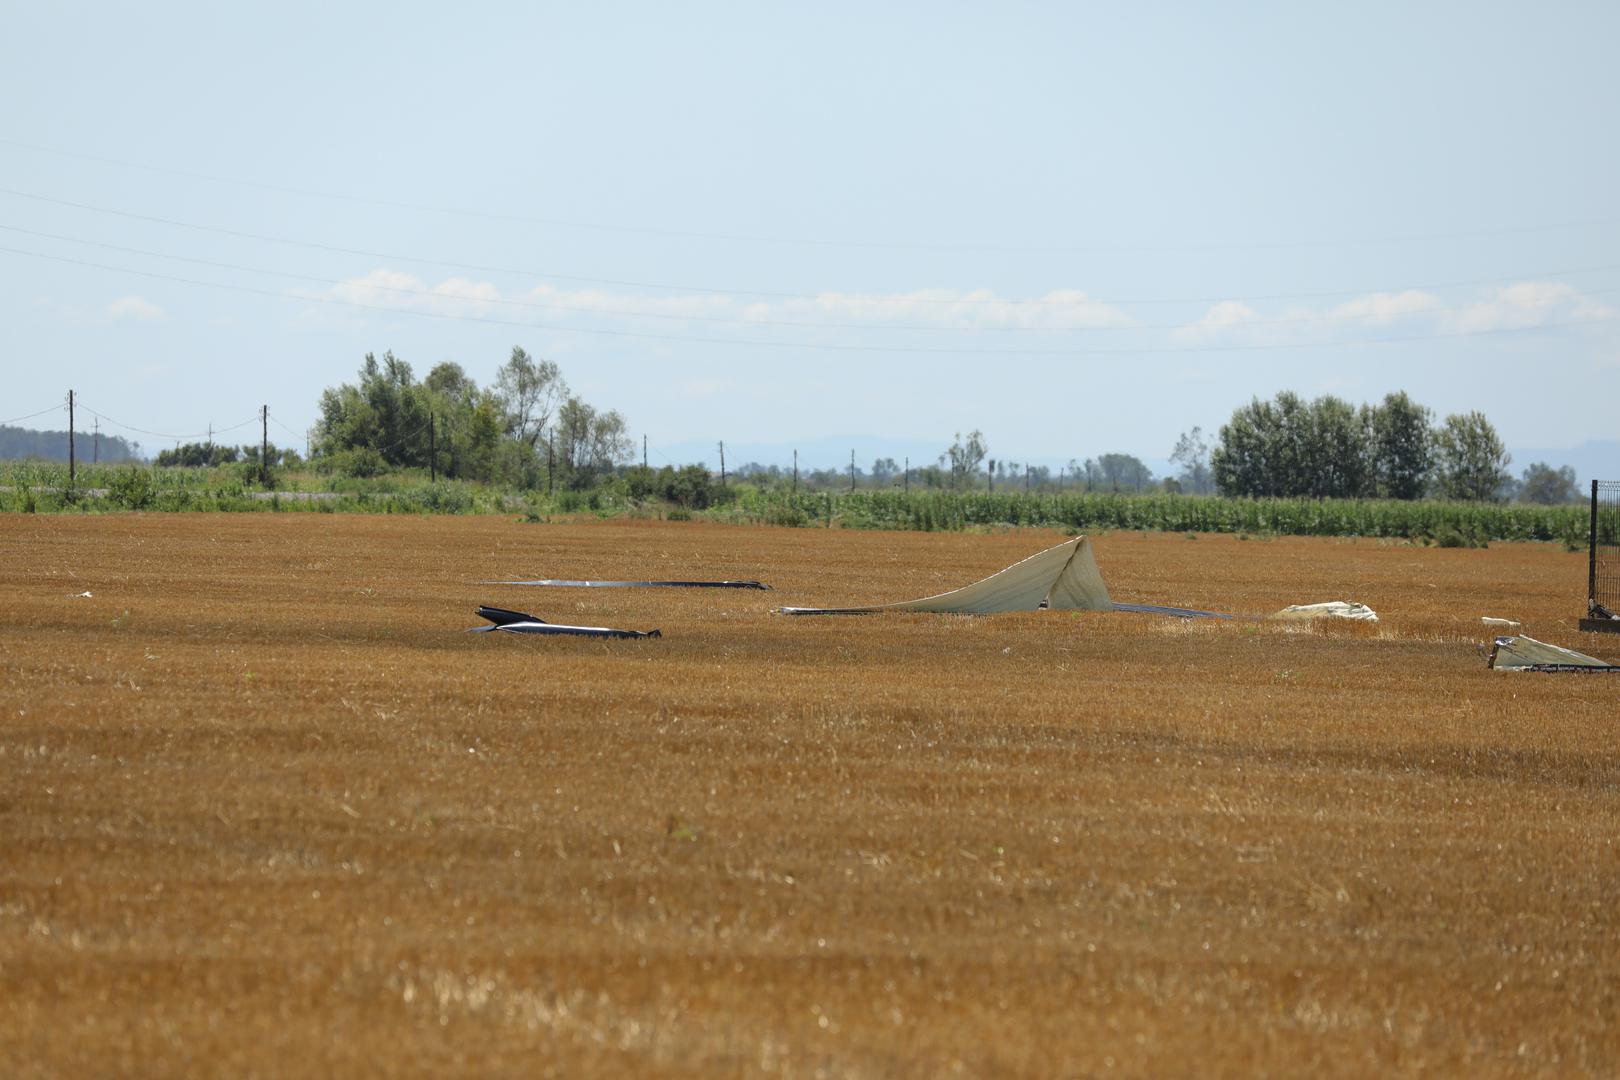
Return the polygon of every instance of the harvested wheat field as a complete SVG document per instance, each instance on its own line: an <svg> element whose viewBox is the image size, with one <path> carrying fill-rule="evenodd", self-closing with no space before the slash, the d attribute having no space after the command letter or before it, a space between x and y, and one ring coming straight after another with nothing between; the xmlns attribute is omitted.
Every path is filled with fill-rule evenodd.
<svg viewBox="0 0 1620 1080"><path fill-rule="evenodd" d="M8 1076L206 1075L966 1075L1610 1072L1620 1060L1620 677L1491 673L1479 654L1482 614L1520 619L1532 635L1614 659L1620 645L1572 633L1584 593L1585 556L1538 544L1449 551L1360 541L1109 534L1095 541L1114 599L1261 613L1299 602L1352 598L1379 610L1379 624L1185 621L1117 612L797 619L769 614L778 605L896 601L964 584L1062 539L1056 533L888 534L644 522L534 525L503 519L251 515L0 517L0 1072ZM465 633L483 602L559 621L664 631L661 640L609 641ZM472 584L508 577L761 578L774 592L526 589Z"/></svg>

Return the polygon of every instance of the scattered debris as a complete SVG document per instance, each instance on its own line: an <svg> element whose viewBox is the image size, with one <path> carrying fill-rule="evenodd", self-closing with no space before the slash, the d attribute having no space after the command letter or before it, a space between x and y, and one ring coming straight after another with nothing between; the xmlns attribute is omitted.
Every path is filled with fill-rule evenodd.
<svg viewBox="0 0 1620 1080"><path fill-rule="evenodd" d="M566 587L655 587L741 589L770 590L772 586L753 580L729 580L709 581L687 580L647 580L641 581L546 579L536 580L489 581L477 583L487 585Z"/></svg>
<svg viewBox="0 0 1620 1080"><path fill-rule="evenodd" d="M1490 626L1502 626L1510 628L1517 628L1521 626L1521 622L1498 617L1481 616L1481 623Z"/></svg>
<svg viewBox="0 0 1620 1080"><path fill-rule="evenodd" d="M1079 536L1023 560L988 577L960 589L912 601L847 608L783 607L779 612L790 615L851 615L895 611L975 614L1050 609L1115 611L1185 618L1235 619L1239 616L1182 607L1112 602L1087 537ZM1377 614L1360 603L1337 601L1319 604L1291 606L1274 617L1296 619L1332 617L1377 621Z"/></svg>
<svg viewBox="0 0 1620 1080"><path fill-rule="evenodd" d="M1113 606L1087 537L1079 536L1023 560L988 577L959 589L915 600L881 605L845 608L815 608L783 607L780 612L791 615L865 614L888 611L978 614L1037 610L1043 608L1070 610L1111 610Z"/></svg>
<svg viewBox="0 0 1620 1080"><path fill-rule="evenodd" d="M523 634L565 635L604 638L661 638L661 630L638 631L599 627L578 626L548 623L530 614L481 605L477 610L479 616L490 621L492 625L471 628L468 632L481 632L500 631Z"/></svg>
<svg viewBox="0 0 1620 1080"><path fill-rule="evenodd" d="M1378 616L1372 609L1363 604L1343 600L1304 605L1291 605L1274 614L1273 618L1290 619L1308 619L1328 617L1342 618L1361 621L1378 621Z"/></svg>
<svg viewBox="0 0 1620 1080"><path fill-rule="evenodd" d="M88 590L87 590L78 594L70 594L70 598L92 598L92 593Z"/></svg>
<svg viewBox="0 0 1620 1080"><path fill-rule="evenodd" d="M1620 672L1620 667L1578 652L1519 635L1495 638L1488 661L1488 667L1497 670L1554 672Z"/></svg>
<svg viewBox="0 0 1620 1080"><path fill-rule="evenodd" d="M1114 611L1159 615L1188 619L1205 618L1229 620L1239 618L1239 616L1194 609L1164 606L1121 603L1116 602L1112 606Z"/></svg>

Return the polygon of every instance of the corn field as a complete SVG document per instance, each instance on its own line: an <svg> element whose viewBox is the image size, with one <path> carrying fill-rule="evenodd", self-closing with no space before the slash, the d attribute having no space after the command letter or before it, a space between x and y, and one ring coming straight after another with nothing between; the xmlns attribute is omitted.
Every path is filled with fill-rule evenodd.
<svg viewBox="0 0 1620 1080"><path fill-rule="evenodd" d="M1431 501L1276 499L1097 494L1045 495L921 492L795 493L778 491L744 494L730 510L733 514L762 523L809 525L837 523L845 527L929 531L949 531L988 526L1031 526L1081 530L1122 530L1318 536L1357 536L1423 539L1472 547L1494 540L1548 540L1584 547L1588 524L1587 509L1580 505L1552 506Z"/></svg>

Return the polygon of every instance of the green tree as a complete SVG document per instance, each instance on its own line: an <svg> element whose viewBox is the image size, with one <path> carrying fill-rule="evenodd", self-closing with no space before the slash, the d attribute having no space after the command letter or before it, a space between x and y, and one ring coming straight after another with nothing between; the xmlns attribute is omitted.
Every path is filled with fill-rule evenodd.
<svg viewBox="0 0 1620 1080"><path fill-rule="evenodd" d="M238 449L233 446L205 443L186 443L173 449L160 451L154 463L160 467L180 466L185 467L205 467L233 463L238 459Z"/></svg>
<svg viewBox="0 0 1620 1080"><path fill-rule="evenodd" d="M1249 404L1234 410L1232 417L1219 431L1218 442L1211 455L1211 471L1218 490L1224 495L1257 497L1277 494L1271 454L1278 442L1279 420L1272 404L1254 397Z"/></svg>
<svg viewBox="0 0 1620 1080"><path fill-rule="evenodd" d="M1404 391L1386 395L1382 404L1369 410L1369 456L1371 464L1371 493L1381 498L1407 500L1421 499L1427 490L1434 462L1434 436L1432 430L1432 414L1429 409L1412 401Z"/></svg>
<svg viewBox="0 0 1620 1080"><path fill-rule="evenodd" d="M1437 479L1440 491L1444 498L1471 501L1486 501L1496 499L1498 490L1512 479L1506 468L1511 460L1494 428L1481 412L1450 415L1435 433Z"/></svg>
<svg viewBox="0 0 1620 1080"><path fill-rule="evenodd" d="M1139 492L1152 483L1152 472L1135 456L1122 453L1109 453L1098 456L1098 465L1104 485L1114 492L1126 489L1132 489Z"/></svg>
<svg viewBox="0 0 1620 1080"><path fill-rule="evenodd" d="M599 476L630 456L633 450L622 416L615 411L600 412L576 396L570 396L557 411L556 432L559 464L569 486L577 489L589 487Z"/></svg>
<svg viewBox="0 0 1620 1080"><path fill-rule="evenodd" d="M1183 490L1191 494L1207 494L1214 489L1213 476L1209 463L1210 448L1200 427L1196 426L1179 437L1171 455L1171 461L1180 467L1179 480Z"/></svg>
<svg viewBox="0 0 1620 1080"><path fill-rule="evenodd" d="M427 465L429 397L425 389L414 382L411 366L388 351L380 362L369 352L360 368L358 385L345 384L323 392L314 441L322 454L364 449L372 451L387 464L397 466L423 466Z"/></svg>
<svg viewBox="0 0 1620 1080"><path fill-rule="evenodd" d="M1545 463L1533 463L1524 470L1519 491L1519 499L1524 502L1546 505L1557 505L1577 501L1580 497L1575 470L1570 465L1555 469Z"/></svg>
<svg viewBox="0 0 1620 1080"><path fill-rule="evenodd" d="M952 487L959 488L973 486L981 463L987 454L987 447L981 431L973 430L965 441L959 432L955 435L953 443L940 458L940 465L950 469Z"/></svg>
<svg viewBox="0 0 1620 1080"><path fill-rule="evenodd" d="M1368 488L1369 456L1366 420L1363 413L1347 402L1331 395L1324 395L1311 402L1303 418L1299 470L1294 493L1319 498L1353 498L1364 494Z"/></svg>
<svg viewBox="0 0 1620 1080"><path fill-rule="evenodd" d="M514 346L510 358L497 374L496 392L503 410L506 434L533 449L560 406L570 398L568 387L556 363L545 360L536 361L521 347Z"/></svg>

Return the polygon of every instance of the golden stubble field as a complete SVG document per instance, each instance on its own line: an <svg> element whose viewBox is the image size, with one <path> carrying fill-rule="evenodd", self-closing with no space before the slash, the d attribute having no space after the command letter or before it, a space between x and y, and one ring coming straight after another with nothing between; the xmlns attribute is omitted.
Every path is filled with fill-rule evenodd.
<svg viewBox="0 0 1620 1080"><path fill-rule="evenodd" d="M903 599L966 583L1062 538L1052 532L922 535L644 523L525 525L502 519L258 515L0 517L0 1075L969 1075L1613 1072L1620 1057L1620 678L1497 674L1483 668L1481 614L1517 618L1536 636L1615 657L1614 644L1572 633L1584 593L1585 559L1541 544L1440 551L1361 541L1105 534L1095 550L1116 599L1262 613L1295 602L1357 598L1382 613L1377 626L1190 622L1116 613L784 619L771 607ZM664 630L663 640L620 642L465 634L481 601L552 619ZM471 584L504 577L761 577L772 593L512 589Z"/></svg>

